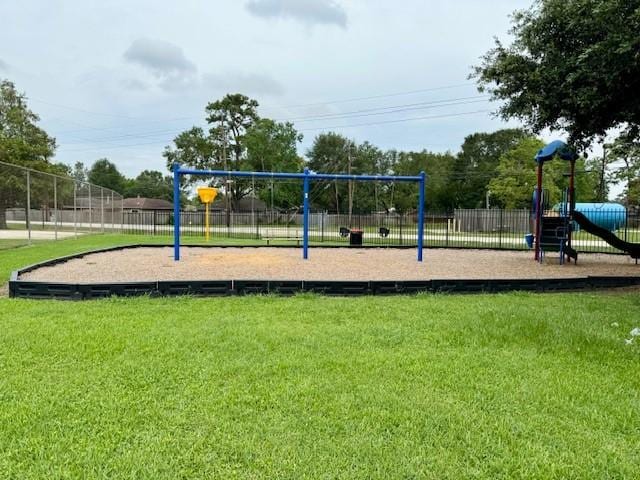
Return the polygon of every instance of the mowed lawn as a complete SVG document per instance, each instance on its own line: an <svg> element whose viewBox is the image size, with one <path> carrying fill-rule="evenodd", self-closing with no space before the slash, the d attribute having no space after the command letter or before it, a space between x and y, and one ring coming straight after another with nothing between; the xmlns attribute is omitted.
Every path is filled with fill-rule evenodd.
<svg viewBox="0 0 640 480"><path fill-rule="evenodd" d="M399 297L337 298L302 295L289 298L269 297L118 299L74 303L0 298L0 478L456 478L636 478L640 477L640 343L625 345L630 329L640 325L640 296L637 291L622 293L471 295L426 295ZM53 247L61 254L123 239L104 236L0 252L0 270L5 280L11 268L49 257Z"/></svg>

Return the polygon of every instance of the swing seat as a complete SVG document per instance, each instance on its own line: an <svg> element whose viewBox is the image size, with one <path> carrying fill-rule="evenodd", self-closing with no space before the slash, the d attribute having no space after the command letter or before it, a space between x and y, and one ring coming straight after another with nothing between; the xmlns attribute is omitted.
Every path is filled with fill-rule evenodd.
<svg viewBox="0 0 640 480"><path fill-rule="evenodd" d="M350 229L349 229L345 227L340 227L339 232L339 233L341 237L346 238L350 233Z"/></svg>
<svg viewBox="0 0 640 480"><path fill-rule="evenodd" d="M379 229L379 233L380 237L385 238L389 236L390 231L388 228L384 227L380 227Z"/></svg>

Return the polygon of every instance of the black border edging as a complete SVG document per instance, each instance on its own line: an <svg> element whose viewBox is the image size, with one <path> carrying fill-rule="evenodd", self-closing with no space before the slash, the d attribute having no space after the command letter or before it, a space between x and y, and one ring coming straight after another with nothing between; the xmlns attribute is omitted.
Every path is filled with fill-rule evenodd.
<svg viewBox="0 0 640 480"><path fill-rule="evenodd" d="M206 296L222 296L256 294L292 295L301 292L310 292L334 296L401 295L421 293L496 293L514 291L552 292L589 289L614 288L640 285L640 276L597 276L537 279L443 279L396 281L350 281L254 280L250 279L234 280L192 280L98 283L84 284L20 280L20 275L42 267L55 265L92 254L134 248L164 248L173 246L164 244L135 244L103 248L60 257L33 264L12 272L9 281L9 296L15 298L85 300L118 296L128 297L137 296L170 296L183 295ZM199 248L292 248L286 245L256 246L227 245L192 245ZM342 246L327 246L321 248L350 248ZM382 248L375 246L365 246L357 248Z"/></svg>

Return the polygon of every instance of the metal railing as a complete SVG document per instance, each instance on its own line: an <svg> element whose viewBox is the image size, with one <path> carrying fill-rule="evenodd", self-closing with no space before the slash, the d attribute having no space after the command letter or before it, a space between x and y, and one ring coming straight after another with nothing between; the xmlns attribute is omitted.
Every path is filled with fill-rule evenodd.
<svg viewBox="0 0 640 480"><path fill-rule="evenodd" d="M426 247L521 250L529 249L524 236L534 231L530 210L480 209L458 209L451 212L426 211L424 238ZM364 245L393 246L417 246L417 217L415 213L395 214L381 213L348 215L314 211L310 214L309 237L312 244L349 244L351 230L362 230ZM266 211L240 212L211 211L209 220L211 241L231 239L245 240L249 243L298 244L302 238L303 221L301 212ZM169 210L123 211L123 233L172 236L173 232L173 212ZM640 243L640 216L634 211L614 212L596 210L581 212L628 243ZM573 246L580 252L609 253L620 253L602 239L584 231L575 223L573 229ZM193 240L204 239L205 227L205 211L182 211L181 216L181 236ZM546 215L559 215L557 211L548 211Z"/></svg>
<svg viewBox="0 0 640 480"><path fill-rule="evenodd" d="M72 178L40 171L0 161L0 249L23 245L44 240L56 240L91 233L120 232L122 225L123 197L115 191L86 182L79 182Z"/></svg>

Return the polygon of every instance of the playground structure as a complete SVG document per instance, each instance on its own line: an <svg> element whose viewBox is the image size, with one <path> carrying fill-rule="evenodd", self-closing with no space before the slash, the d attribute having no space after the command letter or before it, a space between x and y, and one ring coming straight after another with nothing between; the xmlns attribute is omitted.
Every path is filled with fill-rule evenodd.
<svg viewBox="0 0 640 480"><path fill-rule="evenodd" d="M210 187L198 187L197 191L200 201L205 204L205 216L206 220L205 233L205 238L207 242L209 239L210 228L209 225L209 208L210 204L214 201L216 197L218 192L216 188Z"/></svg>
<svg viewBox="0 0 640 480"><path fill-rule="evenodd" d="M534 157L537 164L537 185L533 197L533 213L535 225L535 232L532 240L530 234L527 240L534 244L534 259L541 262L546 251L558 251L560 255L559 260L562 265L566 257L569 262L573 259L577 263L578 253L572 244L573 233L576 228L574 224L586 232L600 238L613 247L631 256L637 263L640 256L640 244L627 242L611 232L618 228L622 218L624 207L613 207L617 204L601 204L598 208L602 211L616 211L616 215L610 215L606 218L600 214L590 219L589 215L579 211L595 204L577 204L575 197L575 163L578 157L575 151L563 142L556 140L543 147ZM551 214L544 211L543 168L545 162L553 160L555 158L570 162L569 185L564 194L563 202Z"/></svg>
<svg viewBox="0 0 640 480"><path fill-rule="evenodd" d="M180 258L181 210L180 205L180 176L188 175L220 177L228 179L235 178L243 178L292 179L301 180L303 185L303 220L302 239L303 259L308 259L309 242L310 188L312 182L322 180L372 182L388 181L393 182L412 182L417 183L419 188L417 206L417 262L423 262L424 220L425 189L426 177L424 172L414 176L382 175L329 174L313 172L306 167L302 173L286 172L258 172L215 170L203 170L183 168L176 163L173 168L174 178L174 260L179 262ZM388 229L379 229L380 236L388 235ZM207 233L209 228L207 223Z"/></svg>

